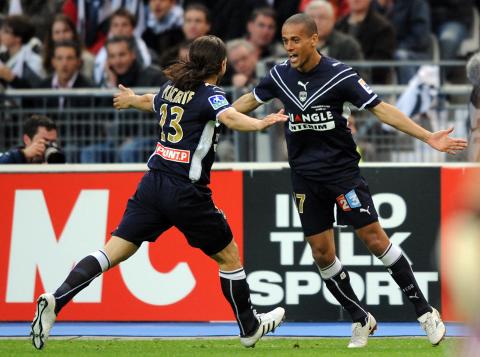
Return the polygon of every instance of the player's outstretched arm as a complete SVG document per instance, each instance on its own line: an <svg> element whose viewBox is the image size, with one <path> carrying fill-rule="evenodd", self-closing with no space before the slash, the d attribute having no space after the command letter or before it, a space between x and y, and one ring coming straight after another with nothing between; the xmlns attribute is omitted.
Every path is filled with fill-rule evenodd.
<svg viewBox="0 0 480 357"><path fill-rule="evenodd" d="M464 150L467 146L467 141L464 139L452 138L448 135L453 131L453 127L447 130L441 130L433 133L420 126L394 106L384 102L382 102L369 110L383 122L407 134L417 138L423 141L435 149L442 152L446 152L450 154L455 154L460 151Z"/></svg>
<svg viewBox="0 0 480 357"><path fill-rule="evenodd" d="M281 122L285 122L289 117L283 114L283 109L279 110L277 113L273 113L268 115L261 120L253 118L239 112L235 108L231 107L218 114L218 120L229 128L233 130L242 131L259 131L267 128L277 123Z"/></svg>
<svg viewBox="0 0 480 357"><path fill-rule="evenodd" d="M232 105L238 112L243 113L248 113L254 110L262 104L258 102L252 92L251 92L242 96L235 101Z"/></svg>
<svg viewBox="0 0 480 357"><path fill-rule="evenodd" d="M114 94L113 105L116 110L133 108L136 109L149 112L153 112L153 102L154 94L136 95L133 90L124 86L120 84L118 87L120 91Z"/></svg>

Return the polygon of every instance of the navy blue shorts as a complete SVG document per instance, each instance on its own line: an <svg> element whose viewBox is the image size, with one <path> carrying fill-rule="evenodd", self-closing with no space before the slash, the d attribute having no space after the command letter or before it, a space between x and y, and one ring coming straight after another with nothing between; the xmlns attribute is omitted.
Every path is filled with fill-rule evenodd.
<svg viewBox="0 0 480 357"><path fill-rule="evenodd" d="M232 233L223 213L214 205L211 195L211 190L206 186L200 186L156 170L146 172L141 180L134 195L128 201L127 206L119 226L112 234L140 246L142 242L147 241L153 242L166 230L174 226L182 232L191 246L201 249L206 255L212 255L224 249L232 241Z"/></svg>
<svg viewBox="0 0 480 357"><path fill-rule="evenodd" d="M351 225L356 229L361 228L378 220L378 215L374 206L367 182L360 176L349 180L338 183L326 184L306 179L292 171L292 178L293 194L302 225L305 236L309 236L320 233L333 227L335 221L334 214L334 207L336 204L337 210L337 225Z"/></svg>

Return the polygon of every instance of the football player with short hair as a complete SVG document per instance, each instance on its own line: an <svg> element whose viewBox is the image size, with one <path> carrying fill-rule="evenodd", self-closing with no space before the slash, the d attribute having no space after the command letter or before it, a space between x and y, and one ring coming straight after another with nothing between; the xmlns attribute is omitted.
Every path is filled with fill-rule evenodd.
<svg viewBox="0 0 480 357"><path fill-rule="evenodd" d="M159 141L148 161L149 170L142 178L135 193L129 200L122 220L103 249L95 252L78 262L61 286L53 293L42 294L37 301L37 310L32 325L32 343L38 350L43 347L58 313L72 298L98 276L133 255L144 241L153 242L170 227L175 226L183 233L191 246L198 248L218 263L222 292L231 306L240 329L240 342L246 347L252 347L263 335L272 331L283 321L285 310L279 307L265 314L256 314L251 305L249 288L236 244L224 215L214 204L209 186L211 168L215 155L214 150L219 124L223 123L231 129L242 131L258 131L287 120L282 110L259 120L240 113L229 104L222 89L216 86L226 70L226 49L222 40L214 36L202 36L191 44L188 61L174 64L164 72L171 79L161 86L157 94L136 95L132 90L120 85L120 92L114 95L114 108L119 109L133 108L156 113L160 127Z"/></svg>
<svg viewBox="0 0 480 357"><path fill-rule="evenodd" d="M367 183L362 177L358 165L360 158L347 123L348 113L344 112L344 103L349 102L361 109L367 108L383 122L430 145L434 149L452 154L465 148L466 140L448 137L453 129L430 132L415 123L396 108L380 100L365 82L351 67L317 52L318 35L314 19L305 14L296 14L287 19L282 28L282 40L289 59L273 67L265 78L249 93L240 98L232 104L239 112L247 113L275 97L282 101L289 119L285 124L285 130L294 196L304 233L311 248L315 262L328 289L349 313L353 321L351 340L348 347L353 348L366 346L368 337L376 328L376 321L353 291L347 271L336 256L333 230L334 208L337 203L338 223L352 225L359 237L371 252L380 259L415 309L417 317L433 345L438 344L445 335L445 327L437 310L428 304L417 283L409 263L398 246L391 243L380 224Z"/></svg>

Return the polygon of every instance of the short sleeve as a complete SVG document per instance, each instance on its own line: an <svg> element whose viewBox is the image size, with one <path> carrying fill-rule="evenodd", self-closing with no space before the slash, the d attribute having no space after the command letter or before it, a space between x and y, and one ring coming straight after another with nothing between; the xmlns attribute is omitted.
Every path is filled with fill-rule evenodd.
<svg viewBox="0 0 480 357"><path fill-rule="evenodd" d="M155 93L152 104L154 112L158 113L158 112L160 105L160 99L161 97L160 92L156 94Z"/></svg>
<svg viewBox="0 0 480 357"><path fill-rule="evenodd" d="M370 108L375 106L381 102L378 96L361 77L357 74L350 74L341 84L342 91L346 100L354 105L359 109L362 110L365 108Z"/></svg>
<svg viewBox="0 0 480 357"><path fill-rule="evenodd" d="M264 103L276 97L275 92L275 84L271 75L270 71L269 74L263 78L257 86L253 89L253 93L257 102L262 103Z"/></svg>
<svg viewBox="0 0 480 357"><path fill-rule="evenodd" d="M206 97L206 101L207 101L206 105L209 109L209 110L215 118L221 113L231 107L231 105L227 99L224 91L218 87L212 87L208 92Z"/></svg>

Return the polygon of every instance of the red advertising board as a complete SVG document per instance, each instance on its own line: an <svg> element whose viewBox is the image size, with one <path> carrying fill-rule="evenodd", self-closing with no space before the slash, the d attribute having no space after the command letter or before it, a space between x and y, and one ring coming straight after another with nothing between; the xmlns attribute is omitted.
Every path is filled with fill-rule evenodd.
<svg viewBox="0 0 480 357"><path fill-rule="evenodd" d="M480 169L472 167L444 167L441 171L441 260L440 268L441 280L441 295L442 317L447 321L463 321L464 317L459 315L455 308L447 278L447 273L450 269L452 249L453 240L459 239L457 232L451 232L451 228L448 224L461 212L469 208L472 199L476 196L472 191L478 189L478 177L480 177Z"/></svg>
<svg viewBox="0 0 480 357"><path fill-rule="evenodd" d="M121 218L128 198L134 191L142 173L138 172L130 173L38 173L0 174L0 321L29 321L34 315L34 299L45 290L51 291L58 287L76 261L102 247ZM207 257L199 250L189 247L183 236L176 229L170 229L153 244L144 244L132 258L97 279L62 310L58 320L95 321L188 321L233 320L233 315L221 292L216 263ZM243 252L243 187L242 172L230 171L212 171L212 188L215 204L225 212L241 252Z"/></svg>

